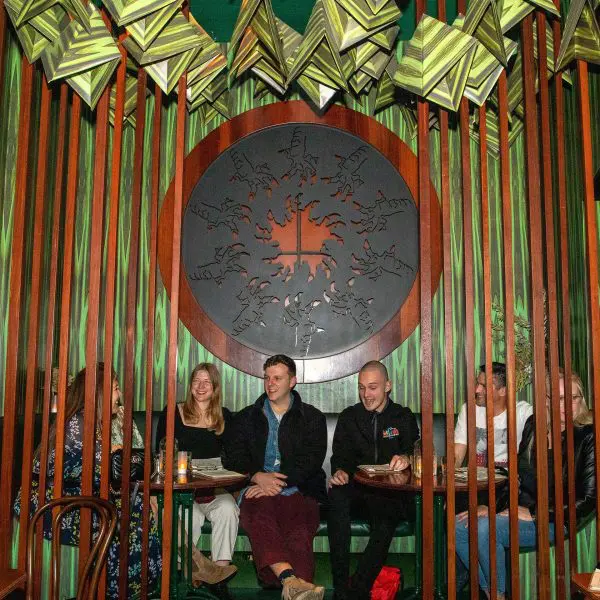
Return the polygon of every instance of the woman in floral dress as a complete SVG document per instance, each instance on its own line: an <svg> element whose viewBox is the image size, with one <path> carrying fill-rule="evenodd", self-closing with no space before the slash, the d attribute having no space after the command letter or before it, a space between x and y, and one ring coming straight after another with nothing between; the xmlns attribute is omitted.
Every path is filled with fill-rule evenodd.
<svg viewBox="0 0 600 600"><path fill-rule="evenodd" d="M81 495L81 478L82 474L85 385L86 370L82 369L77 375L68 390L64 449L63 496ZM138 493L130 506L130 525L128 555L128 587L127 598L138 597L141 589L142 553L142 496ZM99 495L101 468L103 383L104 365L100 362L97 367L96 388L96 437L93 488L95 495ZM110 546L107 561L107 598L119 599L119 536L116 532ZM161 569L161 549L155 522L151 513L149 537L148 575L150 588L157 582ZM122 410L119 405L121 394L116 376L113 371L111 452L122 444ZM79 542L79 511L74 511L64 516L61 534L61 543L76 546ZM50 432L47 474L49 484L46 493L46 502L53 498L53 483L55 460L55 425ZM34 458L31 503L31 515L37 510L39 505L39 485L40 461L38 448ZM110 498L117 508L119 520L121 516L121 496L111 491ZM132 441L134 447L141 447L141 437L134 423ZM50 513L44 522L44 536L49 540L51 536ZM21 493L20 489L15 502L15 514L20 515Z"/></svg>

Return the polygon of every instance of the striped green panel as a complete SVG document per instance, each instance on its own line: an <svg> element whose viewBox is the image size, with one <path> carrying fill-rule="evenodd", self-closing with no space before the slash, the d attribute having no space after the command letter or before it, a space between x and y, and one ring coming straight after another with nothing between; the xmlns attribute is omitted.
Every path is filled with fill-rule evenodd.
<svg viewBox="0 0 600 600"><path fill-rule="evenodd" d="M393 74L397 68L397 62L394 56L392 56L388 65L381 77L377 80L376 87L375 106L374 111L378 112L393 104L395 100L395 87L393 78Z"/></svg>
<svg viewBox="0 0 600 600"><path fill-rule="evenodd" d="M331 64L322 64L328 72L336 71L338 80L344 83L342 61L331 27L324 8L323 0L317 0L313 9L302 40L298 46L292 58L292 63L288 78L288 84L296 79L306 67L310 61L314 60L315 54L320 52L320 61L324 62L331 61Z"/></svg>
<svg viewBox="0 0 600 600"><path fill-rule="evenodd" d="M507 66L508 58L505 52L505 46L501 27L496 5L493 0L472 0L469 4L466 14L462 31L475 37L502 65Z"/></svg>
<svg viewBox="0 0 600 600"><path fill-rule="evenodd" d="M400 62L394 78L396 85L419 95L427 95L476 42L474 38L444 23L427 15L423 15L418 25L414 36L406 46L406 51Z"/></svg>
<svg viewBox="0 0 600 600"><path fill-rule="evenodd" d="M137 79L138 78L126 73L125 87L124 120L128 121L130 117L132 117L137 105ZM109 109L109 117L110 123L114 126L116 103L116 85L113 85L111 89ZM151 93L146 87L146 97ZM135 119L132 125L135 126Z"/></svg>
<svg viewBox="0 0 600 600"><path fill-rule="evenodd" d="M30 20L28 24L32 26L51 42L55 41L59 36L61 32L69 23L69 17L62 7L55 5ZM6 1L4 6L7 6Z"/></svg>
<svg viewBox="0 0 600 600"><path fill-rule="evenodd" d="M367 74L373 79L378 80L383 73L390 60L390 55L382 51L380 51L363 65L360 70Z"/></svg>
<svg viewBox="0 0 600 600"><path fill-rule="evenodd" d="M36 16L44 12L51 7L56 4L58 0L24 0L21 5L15 22L15 26L18 27L22 25Z"/></svg>
<svg viewBox="0 0 600 600"><path fill-rule="evenodd" d="M104 63L98 66L71 77L66 78L66 81L90 108L94 110L113 73L120 62L120 57L109 62Z"/></svg>
<svg viewBox="0 0 600 600"><path fill-rule="evenodd" d="M324 7L334 36L336 45L339 50L343 51L368 39L373 35L382 30L389 29L390 26L395 24L395 21L381 24L375 28L369 29L365 28L357 21L335 0L323 0Z"/></svg>
<svg viewBox="0 0 600 600"><path fill-rule="evenodd" d="M556 7L552 0L528 0L528 2L557 17L560 18L560 11Z"/></svg>
<svg viewBox="0 0 600 600"><path fill-rule="evenodd" d="M14 8L14 2L10 0L5 0L4 6L11 21L15 29L18 39L29 62L33 63L39 58L44 50L50 45L51 41L47 37L43 35L35 28L31 24L27 23L19 27L15 26L17 14Z"/></svg>
<svg viewBox="0 0 600 600"><path fill-rule="evenodd" d="M66 11L89 33L91 30L91 25L89 17L87 5L83 0L61 0L61 4Z"/></svg>
<svg viewBox="0 0 600 600"><path fill-rule="evenodd" d="M103 6L107 8L114 20L118 26L123 26L135 21L146 17L171 5L178 5L177 0L119 0L103 0Z"/></svg>
<svg viewBox="0 0 600 600"><path fill-rule="evenodd" d="M197 51L196 47L161 61L145 65L144 69L148 74L159 86L165 94L170 94L189 65Z"/></svg>
<svg viewBox="0 0 600 600"><path fill-rule="evenodd" d="M249 0L242 2L239 13L232 36L229 42L231 49L235 48L241 40L247 30L250 29L263 45L273 58L282 63L284 62L281 44L275 18L270 0Z"/></svg>
<svg viewBox="0 0 600 600"><path fill-rule="evenodd" d="M180 8L184 0L178 0L168 4L161 9L135 21L128 24L126 30L136 42L144 51L148 49L166 25ZM199 27L191 15L190 16L190 21Z"/></svg>
<svg viewBox="0 0 600 600"><path fill-rule="evenodd" d="M89 33L76 19L70 22L55 42L44 51L41 57L46 76L49 82L62 78L72 77L83 72L120 58L120 53L100 14L91 2L86 8L90 27Z"/></svg>
<svg viewBox="0 0 600 600"><path fill-rule="evenodd" d="M505 33L514 27L523 19L535 9L534 5L529 3L525 0L499 0L499 4L500 22L502 33Z"/></svg>
<svg viewBox="0 0 600 600"><path fill-rule="evenodd" d="M338 90L330 87L311 78L304 74L302 74L296 81L319 110L323 110L332 100Z"/></svg>
<svg viewBox="0 0 600 600"><path fill-rule="evenodd" d="M389 25L394 23L399 19L402 14L395 0L388 0L377 12L373 12L366 0L336 0L338 4L342 7L366 30L373 30L385 25Z"/></svg>
<svg viewBox="0 0 600 600"><path fill-rule="evenodd" d="M556 63L556 69L559 71L563 69L571 62L576 59L584 60L600 65L600 29L594 12L588 0L573 0L570 6L562 36L561 43Z"/></svg>
<svg viewBox="0 0 600 600"><path fill-rule="evenodd" d="M125 38L122 43L137 63L142 66L167 59L176 55L194 56L203 42L201 31L184 16L182 12L177 12L148 48L144 50L130 37Z"/></svg>
<svg viewBox="0 0 600 600"><path fill-rule="evenodd" d="M475 44L472 44L458 62L442 79L425 98L439 105L448 110L457 111L464 91L477 48Z"/></svg>

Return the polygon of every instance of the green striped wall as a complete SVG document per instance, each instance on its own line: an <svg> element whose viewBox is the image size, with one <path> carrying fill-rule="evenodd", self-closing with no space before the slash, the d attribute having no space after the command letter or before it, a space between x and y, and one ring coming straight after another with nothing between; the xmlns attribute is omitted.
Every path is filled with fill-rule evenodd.
<svg viewBox="0 0 600 600"><path fill-rule="evenodd" d="M130 203L133 174L133 129L126 127L124 135L119 213L114 354L119 378L134 377L135 389L132 401L137 410L145 407L146 327L149 231L151 120L149 116L144 134L147 153L144 160L140 252L139 290L137 304L135 373L123 373L125 329L126 283L130 253ZM21 57L16 39L10 30L5 54L4 83L0 106L0 407L3 407L10 268L17 152ZM451 117L450 144L450 183L452 203L452 279L440 285L434 300L433 322L434 374L434 411L445 411L444 386L443 285L452 285L454 336L452 361L455 367L454 397L457 409L465 400L464 278L459 131ZM573 364L586 380L588 373L588 346L591 333L588 326L585 286L585 232L582 199L582 179L575 93L566 90L567 146L567 182L569 194L569 263ZM94 156L94 114L84 109L80 124L81 142L78 185L69 355L71 373L84 366L91 206ZM526 156L523 136L511 147L511 173L514 249L511 259L515 278L515 310L526 317L529 310L529 273L527 205L525 191ZM419 329L384 360L394 381L394 399L419 412ZM478 145L471 141L474 210L473 215L475 282L475 364L483 361L483 320L481 224L480 218ZM499 162L490 157L488 161L490 193L490 243L494 299L501 302L503 291L501 277L503 261L501 207L499 192ZM156 409L165 405L169 301L159 277L155 318L154 401ZM338 411L357 400L355 375L332 382L298 386L303 398L327 412ZM263 390L261 381L217 361L223 376L225 404L235 410L247 405ZM174 174L175 122L175 103L172 96L165 104L161 137L161 197L165 192ZM32 245L33 196L28 193L26 248L20 353L20 385L23 390ZM181 396L190 371L200 361L213 359L209 352L195 341L183 326L179 329L179 380ZM231 89L233 114L238 114L276 99L269 96L258 102L253 99L253 81L245 81ZM597 124L600 111L600 76L591 73L591 95L594 159L596 169L600 161L600 128ZM595 564L595 531L590 525L577 538L580 568L589 570ZM416 150L397 106L378 114L377 119ZM189 118L187 146L188 151L221 122L201 123L196 113ZM534 554L521 556L523 593L533 589L535 576ZM433 130L430 147L432 180L439 191L439 133ZM41 332L45 330L50 240L45 241ZM398 550L412 551L412 539L395 542ZM51 159L47 198L53 198L53 163ZM35 165L36 127L32 130L31 165ZM56 130L52 131L49 156L55 157ZM352 101L347 104L356 111L369 112L369 108ZM40 339L39 358L43 369L44 339ZM151 95L147 103L147 116L152 114L154 101ZM57 101L53 102L52 124L57 123ZM46 210L48 230L51 225L51 201ZM37 74L35 119L38 110L39 78ZM105 248L103 273L107 264ZM501 358L496 347L494 359ZM109 208L107 203L105 234ZM109 139L109 156L113 146Z"/></svg>

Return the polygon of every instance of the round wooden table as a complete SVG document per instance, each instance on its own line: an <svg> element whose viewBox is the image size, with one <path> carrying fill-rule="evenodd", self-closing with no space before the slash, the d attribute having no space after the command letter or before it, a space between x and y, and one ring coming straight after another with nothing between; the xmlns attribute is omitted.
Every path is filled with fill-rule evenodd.
<svg viewBox="0 0 600 600"><path fill-rule="evenodd" d="M204 476L189 474L185 476L174 474L173 481L172 539L170 589L170 599L181 600L189 597L210 599L214 600L214 596L203 587L195 588L192 582L192 554L190 549L194 543L192 539L192 531L193 507L198 490L210 495L210 491L219 488L242 487L248 480L247 475L241 475L215 478ZM156 475L150 482L150 492L157 496L158 509L158 532L161 539L163 531L162 522L162 516L164 505L165 478ZM178 527L179 519L184 524L186 531ZM178 565L179 559L183 566L182 570L178 571ZM188 537L184 542L184 535Z"/></svg>
<svg viewBox="0 0 600 600"><path fill-rule="evenodd" d="M407 596L420 598L422 594L421 586L422 568L422 479L414 477L410 468L399 472L379 474L368 474L359 470L354 476L355 482L370 487L414 494L415 503L415 576L416 582L415 589ZM434 502L434 599L440 599L445 598L444 590L445 580L444 564L446 564L445 557L445 498L447 491L447 478L439 475L434 478L433 486ZM469 489L468 482L455 479L454 489L456 493L467 493ZM507 476L497 474L494 483L496 487L503 485L507 480ZM477 480L476 489L480 491L488 489L488 480Z"/></svg>

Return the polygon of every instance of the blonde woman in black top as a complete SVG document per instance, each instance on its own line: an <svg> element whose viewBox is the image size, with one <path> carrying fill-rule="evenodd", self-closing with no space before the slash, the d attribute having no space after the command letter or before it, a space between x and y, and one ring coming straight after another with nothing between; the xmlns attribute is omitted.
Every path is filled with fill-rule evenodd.
<svg viewBox="0 0 600 600"><path fill-rule="evenodd" d="M220 373L213 363L199 363L192 372L185 402L177 404L175 412L175 437L178 443L178 450L191 452L194 459L220 458L227 426L231 419L231 413L221 405L221 392ZM194 543L198 543L205 518L212 523L211 546L212 560L221 567L227 567L231 561L238 529L239 509L233 497L225 490L217 489L214 496L206 497L197 497L193 507L193 522L192 531ZM166 407L159 420L156 439L158 445L166 433ZM229 597L223 588L220 595L224 597Z"/></svg>

